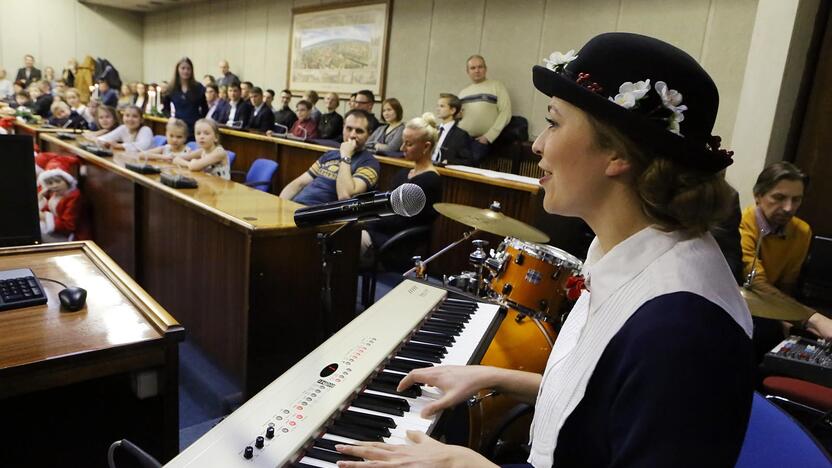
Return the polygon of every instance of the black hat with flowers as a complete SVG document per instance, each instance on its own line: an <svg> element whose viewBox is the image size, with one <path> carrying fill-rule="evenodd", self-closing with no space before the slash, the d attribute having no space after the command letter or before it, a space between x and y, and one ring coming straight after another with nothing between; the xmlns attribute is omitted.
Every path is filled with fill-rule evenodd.
<svg viewBox="0 0 832 468"><path fill-rule="evenodd" d="M719 148L720 138L711 134L718 109L718 91L712 79L691 56L674 46L651 37L629 33L606 33L594 37L576 55L573 50L563 54L556 52L543 62L547 65L533 67L533 79L535 87L544 94L565 100L602 121L615 127L638 144L662 157L671 159L685 166L708 172L718 172L732 163L731 152Z"/></svg>

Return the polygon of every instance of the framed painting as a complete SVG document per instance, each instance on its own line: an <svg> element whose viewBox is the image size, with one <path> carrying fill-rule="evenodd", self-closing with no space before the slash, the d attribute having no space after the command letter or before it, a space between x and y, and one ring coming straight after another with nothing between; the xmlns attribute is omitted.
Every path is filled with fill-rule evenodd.
<svg viewBox="0 0 832 468"><path fill-rule="evenodd" d="M379 98L384 95L389 29L390 1L349 4L339 4L321 7L299 8L293 10L288 77L288 88L293 91L316 90L319 94L333 92L343 97L362 89L369 89Z"/></svg>

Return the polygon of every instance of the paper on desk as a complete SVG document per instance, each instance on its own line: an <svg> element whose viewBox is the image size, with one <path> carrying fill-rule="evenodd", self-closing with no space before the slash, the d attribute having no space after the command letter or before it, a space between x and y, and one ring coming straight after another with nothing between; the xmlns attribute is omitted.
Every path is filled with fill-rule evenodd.
<svg viewBox="0 0 832 468"><path fill-rule="evenodd" d="M538 179L530 177L514 174L495 171L487 169L473 167L461 165L447 165L446 168L481 175L487 177L508 180L538 186Z"/></svg>

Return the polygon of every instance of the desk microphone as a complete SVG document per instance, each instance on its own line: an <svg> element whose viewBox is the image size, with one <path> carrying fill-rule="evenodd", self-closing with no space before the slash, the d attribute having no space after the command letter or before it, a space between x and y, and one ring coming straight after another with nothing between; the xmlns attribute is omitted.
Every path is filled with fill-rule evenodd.
<svg viewBox="0 0 832 468"><path fill-rule="evenodd" d="M295 212L294 221L298 227L304 227L351 221L369 221L392 215L411 217L417 215L425 207L426 197L423 191L417 184L405 183L392 191L383 193L371 192L359 195L353 198L300 209Z"/></svg>

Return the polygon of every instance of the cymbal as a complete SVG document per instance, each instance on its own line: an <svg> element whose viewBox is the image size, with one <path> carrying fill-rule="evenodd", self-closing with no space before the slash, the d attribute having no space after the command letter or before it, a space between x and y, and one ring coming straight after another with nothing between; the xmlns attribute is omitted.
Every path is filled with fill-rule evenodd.
<svg viewBox="0 0 832 468"><path fill-rule="evenodd" d="M500 236L514 237L524 241L542 243L548 242L549 238L545 233L529 225L490 208L483 209L464 205L448 203L435 203L433 206L436 211L449 218L471 227Z"/></svg>
<svg viewBox="0 0 832 468"><path fill-rule="evenodd" d="M787 299L761 291L749 289L742 287L740 291L748 306L752 315L757 317L789 321L800 321L808 319L811 313L808 309L795 300L791 299Z"/></svg>

